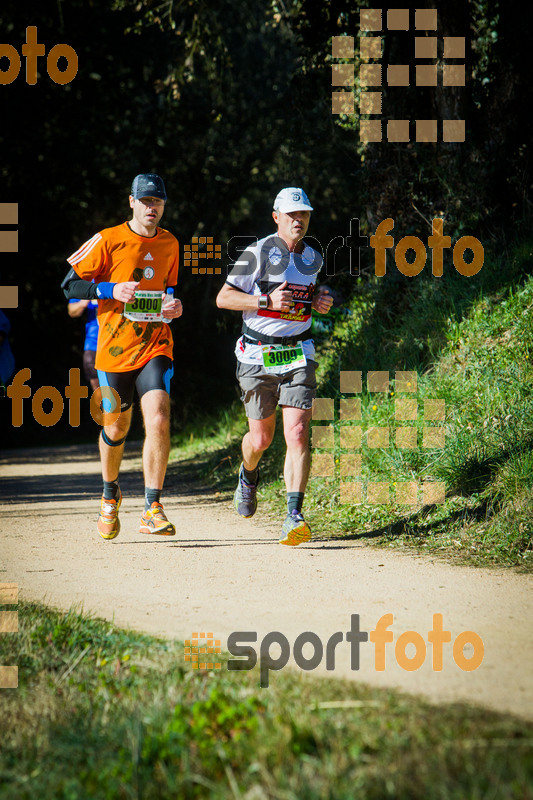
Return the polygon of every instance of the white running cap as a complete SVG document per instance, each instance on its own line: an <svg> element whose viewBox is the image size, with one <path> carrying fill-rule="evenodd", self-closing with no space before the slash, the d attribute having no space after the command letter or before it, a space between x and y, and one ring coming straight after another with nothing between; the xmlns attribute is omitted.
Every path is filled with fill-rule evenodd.
<svg viewBox="0 0 533 800"><path fill-rule="evenodd" d="M273 208L277 212L288 213L299 210L305 210L312 211L313 209L305 192L301 188L295 187L286 187L279 192L274 202Z"/></svg>

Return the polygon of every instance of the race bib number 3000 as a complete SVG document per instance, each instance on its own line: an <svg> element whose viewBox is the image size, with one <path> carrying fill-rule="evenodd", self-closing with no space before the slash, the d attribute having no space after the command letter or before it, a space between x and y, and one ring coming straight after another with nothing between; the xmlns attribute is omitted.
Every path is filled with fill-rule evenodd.
<svg viewBox="0 0 533 800"><path fill-rule="evenodd" d="M266 345L262 347L264 369L267 373L282 374L288 371L305 366L307 362L302 343L298 342L295 346L270 345Z"/></svg>
<svg viewBox="0 0 533 800"><path fill-rule="evenodd" d="M124 304L124 316L131 320L139 322L156 321L161 321L163 317L162 314L162 292L158 291L152 291L136 290L134 301Z"/></svg>

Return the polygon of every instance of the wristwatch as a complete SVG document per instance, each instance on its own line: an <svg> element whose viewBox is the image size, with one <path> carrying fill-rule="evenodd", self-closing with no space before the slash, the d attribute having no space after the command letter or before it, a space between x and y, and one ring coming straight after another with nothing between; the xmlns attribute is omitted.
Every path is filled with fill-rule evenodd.
<svg viewBox="0 0 533 800"><path fill-rule="evenodd" d="M258 300L258 309L268 309L269 305L269 294L261 294Z"/></svg>

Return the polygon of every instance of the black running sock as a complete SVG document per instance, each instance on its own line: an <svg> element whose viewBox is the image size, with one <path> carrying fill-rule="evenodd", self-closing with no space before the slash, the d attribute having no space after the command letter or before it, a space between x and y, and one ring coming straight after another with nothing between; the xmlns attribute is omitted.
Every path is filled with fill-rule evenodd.
<svg viewBox="0 0 533 800"><path fill-rule="evenodd" d="M243 474L245 481L249 484L255 485L257 483L258 475L258 471L257 466L253 471L249 471L245 468L243 463Z"/></svg>
<svg viewBox="0 0 533 800"><path fill-rule="evenodd" d="M116 481L103 481L103 495L106 500L118 500L119 494L119 490L118 477Z"/></svg>
<svg viewBox="0 0 533 800"><path fill-rule="evenodd" d="M301 514L301 511L304 499L304 492L288 492L287 496L288 514L291 514L293 510Z"/></svg>
<svg viewBox="0 0 533 800"><path fill-rule="evenodd" d="M160 498L162 490L145 487L145 511L149 509L154 501L160 504Z"/></svg>

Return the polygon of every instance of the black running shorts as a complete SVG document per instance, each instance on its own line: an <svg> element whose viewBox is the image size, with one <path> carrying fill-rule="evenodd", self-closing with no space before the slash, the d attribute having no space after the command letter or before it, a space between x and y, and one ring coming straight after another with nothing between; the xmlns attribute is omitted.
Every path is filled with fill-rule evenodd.
<svg viewBox="0 0 533 800"><path fill-rule="evenodd" d="M135 388L140 399L147 392L154 389L160 389L170 393L170 381L173 375L173 362L169 357L160 355L155 357L141 368L125 372L111 372L97 371L100 387L109 386L116 390L121 400L121 411L127 411L133 402Z"/></svg>

